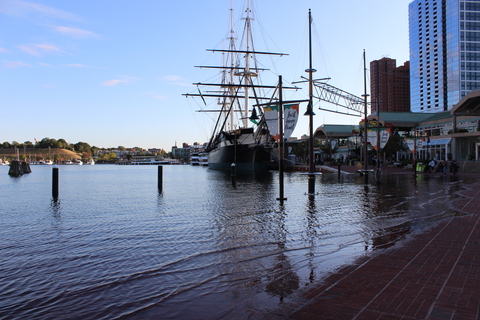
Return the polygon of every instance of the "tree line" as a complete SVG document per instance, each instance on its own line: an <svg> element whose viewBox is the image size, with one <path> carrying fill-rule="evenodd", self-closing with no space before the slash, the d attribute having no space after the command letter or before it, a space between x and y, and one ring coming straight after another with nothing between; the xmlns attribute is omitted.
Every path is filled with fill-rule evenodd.
<svg viewBox="0 0 480 320"><path fill-rule="evenodd" d="M40 149L45 148L59 148L74 151L79 153L88 152L93 153L100 148L93 146L85 142L78 142L74 144L68 142L64 139L53 139L46 137L39 141L35 139L35 142L27 141L20 143L16 141L11 142L4 142L0 145L0 149L2 149L27 148L29 149L36 148Z"/></svg>

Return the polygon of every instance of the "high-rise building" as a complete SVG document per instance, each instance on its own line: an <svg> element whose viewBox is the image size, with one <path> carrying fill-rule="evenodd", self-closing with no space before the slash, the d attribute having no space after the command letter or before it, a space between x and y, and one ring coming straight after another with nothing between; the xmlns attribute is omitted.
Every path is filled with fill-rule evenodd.
<svg viewBox="0 0 480 320"><path fill-rule="evenodd" d="M381 59L370 62L371 101L372 109L372 113L378 110L386 112L410 112L410 90L409 67L409 62L405 62L403 66L396 67L396 59L383 58Z"/></svg>
<svg viewBox="0 0 480 320"><path fill-rule="evenodd" d="M480 0L414 0L409 6L410 75L411 97L411 111L416 112L438 112L450 110L457 103L469 92L480 87Z"/></svg>

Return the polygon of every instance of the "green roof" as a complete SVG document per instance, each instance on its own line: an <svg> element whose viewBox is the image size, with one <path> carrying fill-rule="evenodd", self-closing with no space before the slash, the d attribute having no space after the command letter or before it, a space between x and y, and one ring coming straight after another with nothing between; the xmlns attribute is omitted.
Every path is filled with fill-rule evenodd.
<svg viewBox="0 0 480 320"><path fill-rule="evenodd" d="M380 112L380 119L386 123L403 122L420 122L425 121L430 117L431 117L437 114L427 113L423 113L401 112ZM376 114L372 114L367 118L376 118L377 114L375 113Z"/></svg>
<svg viewBox="0 0 480 320"><path fill-rule="evenodd" d="M322 128L325 132L330 133L352 133L352 130L357 129L360 127L357 125L339 125L341 124L335 125L329 124L325 124L318 128L318 129Z"/></svg>

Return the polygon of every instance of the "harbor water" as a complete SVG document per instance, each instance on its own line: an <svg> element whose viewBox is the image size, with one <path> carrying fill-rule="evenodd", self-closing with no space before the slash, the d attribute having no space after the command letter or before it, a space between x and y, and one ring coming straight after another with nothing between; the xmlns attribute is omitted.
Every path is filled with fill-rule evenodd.
<svg viewBox="0 0 480 320"><path fill-rule="evenodd" d="M157 191L157 166L130 166L96 165L92 166L59 166L59 200L52 201L52 166L32 166L32 173L16 178L8 177L8 166L0 166L0 319L254 319L256 312L280 308L303 290L322 281L329 273L363 255L374 254L395 245L404 245L410 234L421 231L439 220L455 213L449 205L459 189L474 182L474 178L450 176L401 174L384 176L380 184L372 183L365 185L359 175L322 174L315 179L316 194L314 198L307 196L307 177L297 172L285 173L285 203L279 204L278 172L273 171L266 174L238 176L236 186L232 185L230 174L201 167L179 165L163 167L163 193Z"/></svg>

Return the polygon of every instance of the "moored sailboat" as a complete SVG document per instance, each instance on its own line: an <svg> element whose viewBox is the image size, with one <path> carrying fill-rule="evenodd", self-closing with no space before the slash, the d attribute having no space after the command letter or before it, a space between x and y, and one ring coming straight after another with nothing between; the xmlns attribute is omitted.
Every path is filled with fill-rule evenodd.
<svg viewBox="0 0 480 320"><path fill-rule="evenodd" d="M268 169L271 163L275 141L271 135L265 119L263 109L259 106L269 102L273 104L278 100L272 96L267 95L267 91L275 91L276 85L264 85L259 82L259 73L269 69L260 68L257 60L258 56L274 55L281 56L286 54L258 51L254 49L252 30L252 12L249 0L245 11L243 41L237 45L233 24L233 12L231 17L232 25L228 39L229 43L228 49L207 50L223 54L223 66L205 66L201 67L220 70L221 80L217 83L195 83L198 88L198 93L184 94L188 97L200 97L205 104L207 98L215 98L219 107L215 110L199 110L205 112L214 111L219 113L213 133L205 149L208 154L208 167L217 170L230 170L233 164L237 171L263 171ZM215 91L201 91L205 87L216 87Z"/></svg>

